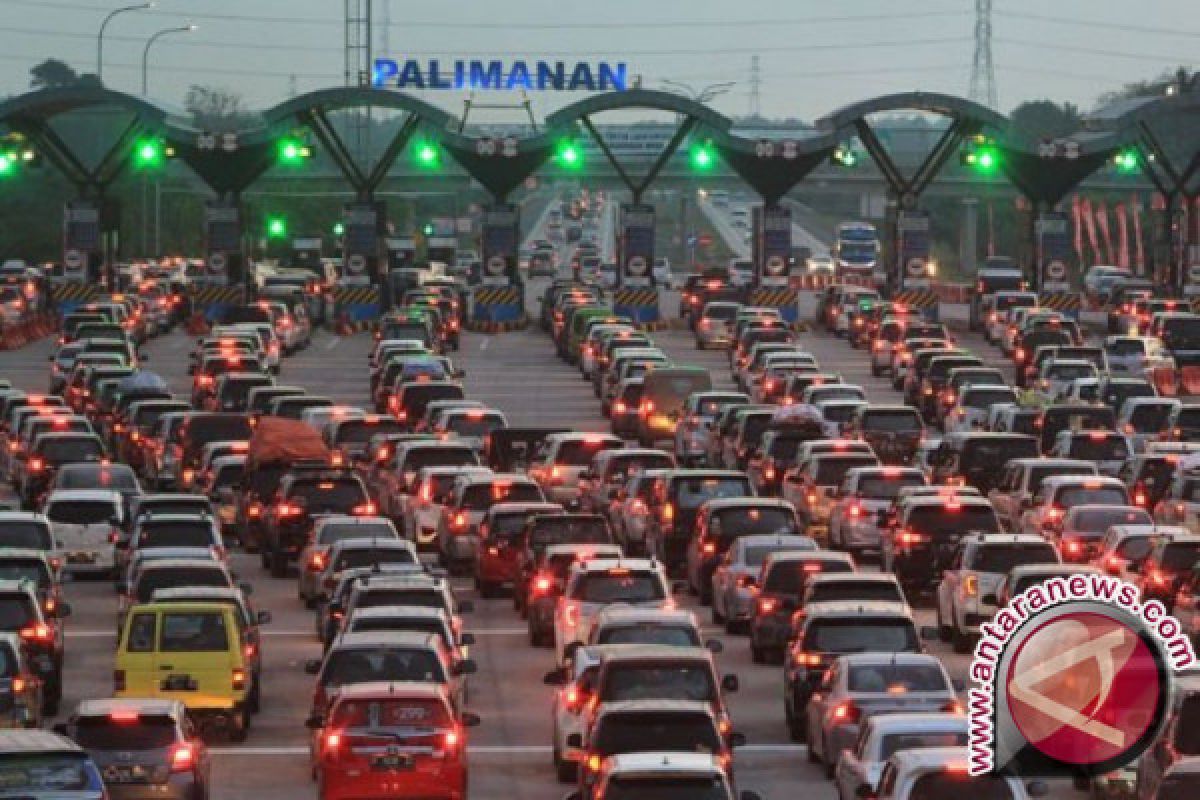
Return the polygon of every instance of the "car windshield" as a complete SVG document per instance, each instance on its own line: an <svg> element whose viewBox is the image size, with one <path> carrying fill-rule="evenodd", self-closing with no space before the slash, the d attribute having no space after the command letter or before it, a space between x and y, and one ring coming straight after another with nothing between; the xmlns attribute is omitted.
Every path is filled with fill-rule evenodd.
<svg viewBox="0 0 1200 800"><path fill-rule="evenodd" d="M858 485L858 494L865 498L876 499L894 499L903 487L922 486L926 483L922 475L915 473L891 476L883 475L859 478Z"/></svg>
<svg viewBox="0 0 1200 800"><path fill-rule="evenodd" d="M434 652L426 649L381 648L371 649L336 649L329 655L322 673L322 684L330 688L352 684L379 681L409 681L445 683L446 676L440 661Z"/></svg>
<svg viewBox="0 0 1200 800"><path fill-rule="evenodd" d="M867 601L906 602L903 593L897 585L891 582L881 581L838 581L815 583L807 597L806 603L816 603L836 601Z"/></svg>
<svg viewBox="0 0 1200 800"><path fill-rule="evenodd" d="M785 594L797 595L803 590L807 575L814 574L842 573L855 571L851 564L843 561L828 561L817 559L810 560L785 560L772 565L764 583L764 591Z"/></svg>
<svg viewBox="0 0 1200 800"><path fill-rule="evenodd" d="M642 624L610 626L602 630L596 639L596 644L648 644L681 647L692 647L701 645L697 632L692 626L646 623Z"/></svg>
<svg viewBox="0 0 1200 800"><path fill-rule="evenodd" d="M356 727L375 729L382 727L389 728L430 728L447 726L452 723L449 708L439 699L413 698L391 699L354 700L338 703L331 716L331 724L337 728Z"/></svg>
<svg viewBox="0 0 1200 800"><path fill-rule="evenodd" d="M101 786L98 774L91 769L86 755L82 753L12 753L0 755L0 793L6 796L34 796L40 792L50 795L59 792L91 790L96 793L87 796L100 796Z"/></svg>
<svg viewBox="0 0 1200 800"><path fill-rule="evenodd" d="M157 589L195 586L200 587L230 587L231 583L228 573L223 569L217 567L189 566L172 566L149 570L142 575L137 585L136 596L139 603L148 603Z"/></svg>
<svg viewBox="0 0 1200 800"><path fill-rule="evenodd" d="M573 592L573 597L583 602L605 604L623 602L628 603L651 602L665 599L666 595L665 587L657 574L650 572L632 571L622 568L616 568L602 572L589 572L580 576L578 583Z"/></svg>
<svg viewBox="0 0 1200 800"><path fill-rule="evenodd" d="M969 776L964 769L962 772L936 772L920 775L912 786L908 797L912 800L960 800L964 797L969 797L973 800L1014 800L1013 793L1004 777L994 776L985 776L977 777Z"/></svg>
<svg viewBox="0 0 1200 800"><path fill-rule="evenodd" d="M939 666L931 664L884 663L851 666L846 682L850 692L902 694L906 692L926 692L949 691L950 687L943 671Z"/></svg>
<svg viewBox="0 0 1200 800"><path fill-rule="evenodd" d="M1074 533L1088 533L1098 537L1103 535L1110 526L1125 524L1152 525L1153 520L1149 513L1142 509L1124 508L1085 510L1073 515L1069 528Z"/></svg>
<svg viewBox="0 0 1200 800"><path fill-rule="evenodd" d="M836 653L877 652L919 652L920 648L915 627L911 621L902 618L870 619L860 614L852 617L814 620L808 625L804 640L803 650L810 652Z"/></svg>
<svg viewBox="0 0 1200 800"><path fill-rule="evenodd" d="M121 715L107 716L83 716L78 718L72 738L82 747L88 750L117 751L142 751L162 749L170 746L178 740L176 724L170 717L159 715Z"/></svg>
<svg viewBox="0 0 1200 800"><path fill-rule="evenodd" d="M879 761L885 761L898 751L925 748L967 746L967 732L912 732L883 735L880 745Z"/></svg>
<svg viewBox="0 0 1200 800"><path fill-rule="evenodd" d="M976 552L973 569L980 572L1006 574L1017 566L1029 564L1052 564L1060 562L1055 549L1049 543L1043 544L1009 544L985 545Z"/></svg>
<svg viewBox="0 0 1200 800"><path fill-rule="evenodd" d="M494 504L504 502L544 502L545 498L537 484L527 481L505 482L493 481L469 485L464 491L462 498L462 507L471 511L486 511Z"/></svg>
<svg viewBox="0 0 1200 800"><path fill-rule="evenodd" d="M221 652L227 650L230 645L225 614L215 612L167 612L162 615L159 648L162 652Z"/></svg>
<svg viewBox="0 0 1200 800"><path fill-rule="evenodd" d="M54 545L52 536L46 526L38 522L21 520L6 520L0 523L0 547L9 548L23 548L43 550L52 549ZM113 507L108 505L106 518L113 516Z"/></svg>
<svg viewBox="0 0 1200 800"><path fill-rule="evenodd" d="M890 433L905 432L916 433L924 429L919 416L915 411L906 411L898 410L885 412L871 412L863 414L862 421L863 431L879 433Z"/></svg>
<svg viewBox="0 0 1200 800"><path fill-rule="evenodd" d="M1161 561L1161 566L1165 569L1176 573L1190 570L1200 555L1200 542L1173 542L1165 545L1162 552Z"/></svg>
<svg viewBox="0 0 1200 800"><path fill-rule="evenodd" d="M719 519L719 538L726 549L729 543L740 536L760 534L793 534L798 532L794 515L790 509L782 508L748 508L726 510L714 514L715 521ZM715 526L710 523L710 534Z"/></svg>
<svg viewBox="0 0 1200 800"><path fill-rule="evenodd" d="M602 756L611 754L668 751L716 754L722 750L721 740L715 724L708 715L696 713L665 713L649 711L610 715L597 724L598 728L589 749Z"/></svg>
<svg viewBox="0 0 1200 800"><path fill-rule="evenodd" d="M725 782L720 776L706 777L689 777L673 776L665 778L653 777L624 777L618 776L610 780L604 796L606 800L727 800L731 795Z"/></svg>

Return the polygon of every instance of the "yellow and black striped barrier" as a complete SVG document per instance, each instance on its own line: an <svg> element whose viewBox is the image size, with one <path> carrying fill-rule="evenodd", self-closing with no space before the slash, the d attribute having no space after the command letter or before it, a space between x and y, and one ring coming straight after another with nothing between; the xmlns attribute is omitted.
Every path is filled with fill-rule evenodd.
<svg viewBox="0 0 1200 800"><path fill-rule="evenodd" d="M341 286L335 288L334 297L337 308L353 305L373 305L378 306L380 302L380 291L378 286Z"/></svg>
<svg viewBox="0 0 1200 800"><path fill-rule="evenodd" d="M79 306L92 301L100 294L100 287L83 283L61 283L48 285L48 292L53 301L55 309L61 314L69 313Z"/></svg>
<svg viewBox="0 0 1200 800"><path fill-rule="evenodd" d="M528 326L528 319L525 312L522 288L518 286L479 286L472 292L472 313L467 325L468 330L486 333L497 333L522 329Z"/></svg>
<svg viewBox="0 0 1200 800"><path fill-rule="evenodd" d="M335 329L340 335L344 335L373 330L381 311L381 296L379 286L336 286L333 293Z"/></svg>
<svg viewBox="0 0 1200 800"><path fill-rule="evenodd" d="M750 306L773 308L777 309L783 319L790 326L794 326L798 321L797 290L789 287L758 287L750 289L749 302Z"/></svg>
<svg viewBox="0 0 1200 800"><path fill-rule="evenodd" d="M1039 296L1039 305L1045 308L1059 311L1069 316L1078 317L1082 307L1082 299L1079 293L1072 293L1057 292L1053 293L1044 293Z"/></svg>
<svg viewBox="0 0 1200 800"><path fill-rule="evenodd" d="M918 288L916 289L902 289L896 292L891 299L896 303L902 303L914 309L919 309L924 317L934 322L938 321L939 315L939 299L936 291L931 288Z"/></svg>
<svg viewBox="0 0 1200 800"><path fill-rule="evenodd" d="M211 323L221 316L225 308L242 304L246 301L244 287L240 285L228 286L211 286L199 285L191 287L190 294L193 311L202 313Z"/></svg>
<svg viewBox="0 0 1200 800"><path fill-rule="evenodd" d="M660 312L658 291L651 287L620 287L614 290L612 299L614 314L628 317L642 330L660 330L666 327Z"/></svg>

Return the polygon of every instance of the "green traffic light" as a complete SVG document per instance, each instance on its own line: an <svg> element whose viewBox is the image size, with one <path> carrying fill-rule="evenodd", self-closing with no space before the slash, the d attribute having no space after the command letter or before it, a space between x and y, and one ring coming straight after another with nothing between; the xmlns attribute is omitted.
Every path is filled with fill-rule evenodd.
<svg viewBox="0 0 1200 800"><path fill-rule="evenodd" d="M700 144L692 147L690 154L690 162L693 168L697 170L706 170L710 169L714 166L716 159L714 154L709 145L705 144Z"/></svg>
<svg viewBox="0 0 1200 800"><path fill-rule="evenodd" d="M161 144L155 140L141 140L135 146L135 152L137 161L140 166L146 167L150 167L159 165L163 158L163 149Z"/></svg>
<svg viewBox="0 0 1200 800"><path fill-rule="evenodd" d="M559 144L555 157L557 162L563 167L567 169L575 169L582 166L582 156L577 146L571 141L565 141Z"/></svg>
<svg viewBox="0 0 1200 800"><path fill-rule="evenodd" d="M967 155L967 163L973 166L981 172L988 173L992 172L999 166L999 155L995 148L986 145Z"/></svg>
<svg viewBox="0 0 1200 800"><path fill-rule="evenodd" d="M418 142L415 148L415 153L417 164L422 167L427 168L434 168L438 166L440 160L438 148L433 144L428 142Z"/></svg>
<svg viewBox="0 0 1200 800"><path fill-rule="evenodd" d="M425 223L422 229L423 235L427 237L432 236L435 232L435 226L431 223Z"/></svg>
<svg viewBox="0 0 1200 800"><path fill-rule="evenodd" d="M9 175L14 171L17 163L17 160L14 154L0 154L0 175Z"/></svg>
<svg viewBox="0 0 1200 800"><path fill-rule="evenodd" d="M286 220L281 217L270 217L267 221L267 234L269 238L279 238L285 236L287 232Z"/></svg>
<svg viewBox="0 0 1200 800"><path fill-rule="evenodd" d="M311 151L309 147L301 141L290 138L286 138L279 141L278 146L278 157L281 162L287 164L297 164L302 162L311 156Z"/></svg>
<svg viewBox="0 0 1200 800"><path fill-rule="evenodd" d="M1138 154L1136 150L1130 149L1118 152L1114 158L1115 164L1119 171L1126 172L1131 172L1137 169L1139 164Z"/></svg>
<svg viewBox="0 0 1200 800"><path fill-rule="evenodd" d="M853 150L846 147L840 147L835 150L834 157L835 161L839 164L846 167L852 167L856 165L858 160L858 154Z"/></svg>
<svg viewBox="0 0 1200 800"><path fill-rule="evenodd" d="M335 236L341 236L345 233L345 228L343 223L339 221L333 224L333 232Z"/></svg>

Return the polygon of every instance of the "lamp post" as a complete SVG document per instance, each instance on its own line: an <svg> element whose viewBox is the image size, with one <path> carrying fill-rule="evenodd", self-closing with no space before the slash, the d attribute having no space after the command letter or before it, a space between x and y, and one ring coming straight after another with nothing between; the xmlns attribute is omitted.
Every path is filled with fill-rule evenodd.
<svg viewBox="0 0 1200 800"><path fill-rule="evenodd" d="M664 78L662 83L679 94L683 94L698 103L707 103L716 97L726 93L735 86L737 82L726 82L710 84L697 89L689 84Z"/></svg>
<svg viewBox="0 0 1200 800"><path fill-rule="evenodd" d="M151 1L117 8L109 13L102 22L97 35L97 66L96 70L97 78L102 80L103 54L103 37L106 27L113 18L123 13L150 9L154 8L156 4L153 0L149 0Z"/></svg>
<svg viewBox="0 0 1200 800"><path fill-rule="evenodd" d="M142 89L141 93L144 98L148 93L148 57L151 47L156 41L164 36L175 33L188 33L196 30L197 26L193 24L169 28L158 31L148 39L144 48L142 60Z"/></svg>

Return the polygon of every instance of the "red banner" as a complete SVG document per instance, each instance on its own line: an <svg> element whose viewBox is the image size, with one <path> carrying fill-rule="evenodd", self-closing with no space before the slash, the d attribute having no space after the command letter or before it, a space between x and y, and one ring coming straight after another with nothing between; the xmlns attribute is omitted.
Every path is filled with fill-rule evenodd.
<svg viewBox="0 0 1200 800"><path fill-rule="evenodd" d="M1126 205L1122 202L1118 202L1114 208L1117 224L1117 254L1116 262L1118 266L1128 269L1130 265L1129 238L1128 223L1126 215Z"/></svg>
<svg viewBox="0 0 1200 800"><path fill-rule="evenodd" d="M1138 274L1145 275L1145 264L1144 249L1141 225L1141 207L1140 202L1136 196L1131 202L1134 236L1134 258Z"/></svg>
<svg viewBox="0 0 1200 800"><path fill-rule="evenodd" d="M1105 255L1101 257L1106 264L1115 264L1114 251L1109 222L1107 209L1104 202L1100 200L1095 207L1094 212L1099 229L1103 239Z"/></svg>
<svg viewBox="0 0 1200 800"><path fill-rule="evenodd" d="M1088 263L1093 265L1102 261L1096 227L1096 219L1093 212L1090 200L1086 196L1081 199L1081 215L1087 230L1088 241L1092 255Z"/></svg>
<svg viewBox="0 0 1200 800"><path fill-rule="evenodd" d="M1071 203L1071 210L1074 235L1074 248L1078 261L1081 265L1084 263L1083 242L1082 238L1083 232L1080 198L1078 195L1073 195Z"/></svg>

